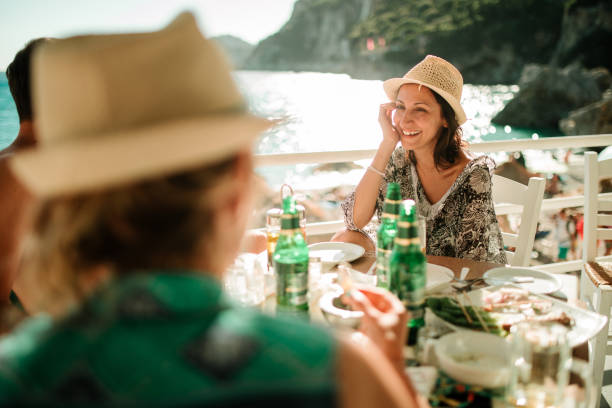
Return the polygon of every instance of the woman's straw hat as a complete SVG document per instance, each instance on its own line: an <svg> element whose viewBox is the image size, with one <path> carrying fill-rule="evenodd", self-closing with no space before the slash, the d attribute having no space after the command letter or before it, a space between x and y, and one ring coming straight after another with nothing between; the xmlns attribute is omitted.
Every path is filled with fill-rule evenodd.
<svg viewBox="0 0 612 408"><path fill-rule="evenodd" d="M223 159L249 146L258 134L270 126L271 122L248 114L242 97L233 81L225 57L213 43L202 36L192 14L184 13L159 32L135 34L79 36L43 44L33 55L33 104L39 144L36 148L12 156L10 164L16 174L34 192L41 196L50 196L94 190L188 169Z"/></svg>
<svg viewBox="0 0 612 408"><path fill-rule="evenodd" d="M427 55L425 59L420 62L416 65L401 78L394 78L387 80L383 83L383 87L390 100L395 101L400 87L405 84L412 83L425 86L438 94L447 101L454 110L458 124L461 125L466 122L466 115L460 103L462 93L463 81L461 73L449 62L439 57L431 55Z"/></svg>

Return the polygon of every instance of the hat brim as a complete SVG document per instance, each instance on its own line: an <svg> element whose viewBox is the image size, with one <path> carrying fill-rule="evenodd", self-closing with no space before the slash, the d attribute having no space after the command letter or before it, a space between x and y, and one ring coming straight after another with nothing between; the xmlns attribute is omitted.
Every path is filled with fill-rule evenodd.
<svg viewBox="0 0 612 408"><path fill-rule="evenodd" d="M68 141L54 146L43 146L21 152L11 157L9 164L15 173L33 193L41 197L48 197L97 190L189 169L224 159L239 151L250 147L257 135L275 123L249 114L232 114L203 117L177 121L105 135Z"/></svg>
<svg viewBox="0 0 612 408"><path fill-rule="evenodd" d="M459 125L461 125L465 123L467 119L466 115L459 101L458 101L449 93L439 88L417 80L406 78L392 78L383 82L383 88L390 100L395 101L400 87L403 85L412 83L424 86L434 91L447 101L455 113L456 119Z"/></svg>

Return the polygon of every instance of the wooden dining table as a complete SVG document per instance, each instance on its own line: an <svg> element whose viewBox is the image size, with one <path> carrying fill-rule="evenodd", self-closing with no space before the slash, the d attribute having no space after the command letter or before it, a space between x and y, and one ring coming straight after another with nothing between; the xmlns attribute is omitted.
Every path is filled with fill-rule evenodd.
<svg viewBox="0 0 612 408"><path fill-rule="evenodd" d="M465 267L469 268L469 271L465 279L470 279L479 278L483 276L485 272L493 268L506 266L504 264L476 261L451 257L427 255L427 262L449 268L454 273L455 277L459 278L461 270ZM364 255L351 263L353 269L365 273L372 267L376 260L375 254L366 252Z"/></svg>

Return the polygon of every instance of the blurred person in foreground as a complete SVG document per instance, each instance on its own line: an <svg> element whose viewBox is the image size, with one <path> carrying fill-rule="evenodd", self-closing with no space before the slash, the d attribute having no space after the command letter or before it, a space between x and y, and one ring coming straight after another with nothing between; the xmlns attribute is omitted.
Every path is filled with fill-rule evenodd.
<svg viewBox="0 0 612 408"><path fill-rule="evenodd" d="M0 304L7 305L12 301L17 303L17 298L12 290L16 278L20 257L22 238L27 228L27 215L34 199L16 179L14 175L7 165L7 158L16 152L33 147L36 143L35 128L31 102L30 65L31 55L35 47L50 40L46 38L39 38L29 42L25 47L16 54L13 60L6 69L6 74L10 91L15 103L20 123L18 135L12 144L5 149L0 151L0 294ZM0 323L0 333L4 325Z"/></svg>
<svg viewBox="0 0 612 408"><path fill-rule="evenodd" d="M335 336L327 330L293 319L265 316L254 310L233 307L223 296L219 280L237 253L251 207L253 171L252 145L258 133L271 125L268 121L249 115L220 52L200 34L192 14L182 14L164 30L155 33L74 37L43 46L33 55L34 99L41 143L36 149L14 155L8 163L27 187L44 199L36 214L21 273L33 310L41 311L0 341L0 405L111 406L297 406L392 407L425 405L404 373L402 353L407 315L398 299L383 291L351 291L352 306L365 311L363 330L369 337L359 343Z"/></svg>
<svg viewBox="0 0 612 408"><path fill-rule="evenodd" d="M446 60L430 54L401 78L393 78L384 82L383 87L390 101L380 105L378 118L382 133L382 139L374 158L355 190L342 204L346 229L336 234L333 240L357 243L372 251L375 247L377 223L372 221L374 214L381 218L388 183L394 182L400 185L402 199L414 199L418 212L426 219L426 251L428 255L446 256L506 264L506 259L501 234L493 206L491 187L491 172L496 164L487 156L474 157L468 150L462 138L461 126L467 119L460 102L463 84L461 73Z"/></svg>

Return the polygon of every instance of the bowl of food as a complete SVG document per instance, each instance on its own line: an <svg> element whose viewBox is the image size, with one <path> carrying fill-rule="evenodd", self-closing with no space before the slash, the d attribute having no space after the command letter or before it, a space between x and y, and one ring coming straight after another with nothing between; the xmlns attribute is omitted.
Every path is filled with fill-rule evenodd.
<svg viewBox="0 0 612 408"><path fill-rule="evenodd" d="M344 328L357 329L363 316L363 312L354 310L348 305L343 302L342 299L344 292L340 290L341 291L333 291L325 293L320 299L319 306L323 315L329 324L335 327Z"/></svg>
<svg viewBox="0 0 612 408"><path fill-rule="evenodd" d="M496 388L505 386L509 378L510 368L510 345L504 338L491 334L473 331L459 331L444 336L435 343L435 350L440 369L454 379L465 384L480 386L487 388Z"/></svg>

